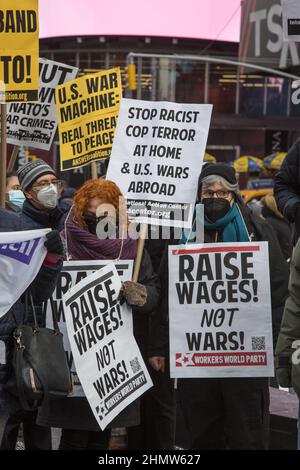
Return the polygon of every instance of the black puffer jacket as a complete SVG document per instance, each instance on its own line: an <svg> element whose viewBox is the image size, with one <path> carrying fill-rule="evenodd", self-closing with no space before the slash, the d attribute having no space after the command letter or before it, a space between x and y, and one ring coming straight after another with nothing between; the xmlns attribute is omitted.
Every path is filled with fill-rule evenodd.
<svg viewBox="0 0 300 470"><path fill-rule="evenodd" d="M101 431L86 398L77 397L71 398L66 398L51 400L47 406L42 407L39 412L37 421L38 425L89 431ZM133 327L135 339L142 350L145 339L143 334L144 330L144 323L149 321L149 316L155 309L159 301L160 293L160 285L159 278L154 272L150 258L146 250L144 250L139 278L138 282L147 287L147 303L142 307L133 307ZM109 428L135 426L139 424L139 400L136 400L123 410L108 426Z"/></svg>
<svg viewBox="0 0 300 470"><path fill-rule="evenodd" d="M272 314L273 338L273 346L275 347L280 327L284 306L288 293L288 286L289 272L288 265L284 258L277 238L272 227L265 221L256 216L245 206L240 206L241 211L249 233L252 237L252 241L268 241L269 245L269 252ZM157 335L154 336L155 340L152 345L152 355L159 355L166 356L169 350L168 303L168 252L166 248L160 268L161 285L163 294L161 298L161 303L156 315L155 319ZM215 237L212 232L205 231L205 243L214 243ZM178 240L170 240L169 245L178 244Z"/></svg>

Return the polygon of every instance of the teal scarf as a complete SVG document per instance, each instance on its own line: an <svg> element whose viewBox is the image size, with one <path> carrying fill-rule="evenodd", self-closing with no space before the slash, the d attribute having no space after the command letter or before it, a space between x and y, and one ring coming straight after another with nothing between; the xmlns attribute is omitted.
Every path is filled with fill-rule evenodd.
<svg viewBox="0 0 300 470"><path fill-rule="evenodd" d="M218 232L223 242L245 242L250 241L249 235L244 221L238 206L235 202L229 211L225 216L213 223L204 218L204 226L206 230L213 230Z"/></svg>

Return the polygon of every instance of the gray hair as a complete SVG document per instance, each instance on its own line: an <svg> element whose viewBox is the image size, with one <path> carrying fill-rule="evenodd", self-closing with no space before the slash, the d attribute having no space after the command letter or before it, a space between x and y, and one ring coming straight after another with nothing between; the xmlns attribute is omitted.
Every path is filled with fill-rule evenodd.
<svg viewBox="0 0 300 470"><path fill-rule="evenodd" d="M222 184L226 190L234 193L238 195L239 193L239 188L238 183L233 184L229 183L226 179L219 175L210 175L206 177L201 181L202 189L202 191L206 189L210 186L217 183Z"/></svg>

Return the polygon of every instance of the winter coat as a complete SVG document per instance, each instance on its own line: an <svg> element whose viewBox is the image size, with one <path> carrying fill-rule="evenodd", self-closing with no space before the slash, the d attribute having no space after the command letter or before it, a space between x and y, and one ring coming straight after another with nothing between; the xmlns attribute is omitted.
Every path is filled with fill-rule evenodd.
<svg viewBox="0 0 300 470"><path fill-rule="evenodd" d="M262 202L263 206L262 211L262 215L273 228L277 236L283 255L286 260L290 260L292 253L293 248L292 241L292 233L290 224L277 209L276 202L273 195L269 194L264 198Z"/></svg>
<svg viewBox="0 0 300 470"><path fill-rule="evenodd" d="M288 279L289 275L288 266L283 256L275 233L272 227L268 223L256 216L245 206L240 205L240 209L247 227L250 236L253 241L268 241L269 249L269 263L271 291L272 318L273 334L273 344L275 346L283 312L284 305L288 292ZM169 350L168 305L168 252L166 248L160 268L160 275L162 290L164 294L161 299L161 303L154 321L157 325L156 329L157 333L155 341L152 345L152 355L167 355ZM216 240L216 233L209 231L205 231L204 236L205 243L214 243ZM169 245L178 245L178 240L169 241Z"/></svg>
<svg viewBox="0 0 300 470"><path fill-rule="evenodd" d="M275 352L275 356L276 376L279 384L283 387L293 387L300 399L300 366L292 358L293 354L299 346L299 343L293 346L293 342L300 339L300 239L294 249L290 268L289 291L289 296L286 301L280 330ZM295 353L296 358L299 363L299 353Z"/></svg>
<svg viewBox="0 0 300 470"><path fill-rule="evenodd" d="M300 216L300 137L290 149L286 157L283 162L281 167L275 178L274 193L279 211L291 222L295 222ZM298 225L296 222L296 227L295 240L297 240L300 234L300 220ZM299 214L297 212L299 208Z"/></svg>
<svg viewBox="0 0 300 470"><path fill-rule="evenodd" d="M55 230L61 231L64 226L64 222L66 214L61 211L58 207L50 211L45 211L36 208L26 199L23 205L22 211L17 215L20 219L21 223L21 230L29 230L43 228L51 228Z"/></svg>
<svg viewBox="0 0 300 470"><path fill-rule="evenodd" d="M26 198L21 212L17 214L20 220L20 230L32 230L36 229L49 228L60 231L63 229L64 221L66 216L60 209L56 208L50 211L45 211L35 208ZM51 280L50 285L52 285L52 293L54 290L57 276L61 270L63 262L59 262L58 266L53 268L47 268L47 272L45 272L47 281ZM36 302L35 307L38 323L41 327L45 327L45 314L43 311L42 302ZM32 322L32 317L29 313L29 321ZM51 296L50 294L47 299Z"/></svg>
<svg viewBox="0 0 300 470"><path fill-rule="evenodd" d="M29 312L25 313L25 304L24 300L26 293L24 294L3 317L0 318L0 341L3 341L5 345L5 364L0 364L0 384L6 383L9 373L9 367L11 359L12 333L16 326L23 323L30 324L32 316ZM57 276L61 268L61 263L56 267L49 267L43 264L38 274L26 292L30 290L35 305L40 305L50 298L55 288ZM0 208L0 232L21 231L21 219L15 214ZM1 388L0 393L0 413L9 414L13 414L16 409L21 407L15 398L11 396Z"/></svg>
<svg viewBox="0 0 300 470"><path fill-rule="evenodd" d="M50 401L49 406L42 407L39 411L37 422L39 425L57 427L67 429L72 429L90 431L101 431L86 398L78 397L68 397ZM138 282L146 286L147 290L147 303L142 307L133 307L133 333L138 344L142 349L144 338L143 334L144 328L144 324L148 319L149 315L154 311L158 303L160 294L160 286L159 279L153 270L150 258L146 250L144 250ZM127 407L109 424L108 428L135 426L139 424L139 400L136 400Z"/></svg>

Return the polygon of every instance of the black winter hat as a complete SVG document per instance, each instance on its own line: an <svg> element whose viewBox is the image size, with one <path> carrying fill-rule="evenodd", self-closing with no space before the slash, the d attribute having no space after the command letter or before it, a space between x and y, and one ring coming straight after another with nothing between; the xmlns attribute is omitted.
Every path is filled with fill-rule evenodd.
<svg viewBox="0 0 300 470"><path fill-rule="evenodd" d="M218 175L222 177L226 180L231 184L237 184L237 181L235 169L233 167L225 165L226 164L213 164L211 165L206 165L203 169L199 177L199 187L201 184L203 179L208 176L213 175Z"/></svg>

